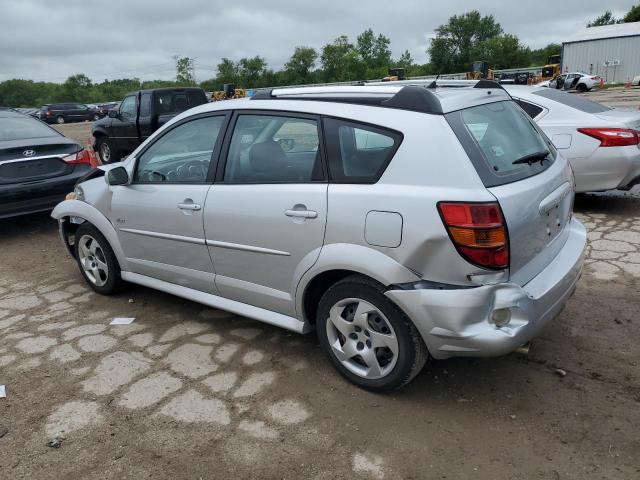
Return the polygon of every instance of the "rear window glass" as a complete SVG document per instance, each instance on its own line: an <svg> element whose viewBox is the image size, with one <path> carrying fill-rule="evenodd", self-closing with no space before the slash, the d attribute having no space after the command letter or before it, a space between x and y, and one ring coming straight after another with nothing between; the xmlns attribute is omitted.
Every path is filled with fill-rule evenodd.
<svg viewBox="0 0 640 480"><path fill-rule="evenodd" d="M543 112L543 108L542 108L538 106L522 100L516 100L516 101L519 105L531 118L535 118Z"/></svg>
<svg viewBox="0 0 640 480"><path fill-rule="evenodd" d="M401 135L393 131L353 122L329 118L324 121L327 138L327 148L331 181L338 183L376 183L386 168L398 147L402 139Z"/></svg>
<svg viewBox="0 0 640 480"><path fill-rule="evenodd" d="M26 117L0 117L0 142L27 139L53 137L61 136L56 131L36 120Z"/></svg>
<svg viewBox="0 0 640 480"><path fill-rule="evenodd" d="M206 103L206 97L202 93L194 91L169 91L165 92L156 92L156 103L159 115L175 113L179 113L201 104Z"/></svg>
<svg viewBox="0 0 640 480"><path fill-rule="evenodd" d="M531 93L541 97L549 99L586 113L600 113L611 110L609 107L587 99L579 95L564 92L560 90L549 88L545 88Z"/></svg>
<svg viewBox="0 0 640 480"><path fill-rule="evenodd" d="M447 114L447 119L475 167L485 186L496 186L520 180L544 171L554 161L557 152L554 146L527 115L510 100L477 106ZM548 152L543 161L526 161L526 157L543 152Z"/></svg>

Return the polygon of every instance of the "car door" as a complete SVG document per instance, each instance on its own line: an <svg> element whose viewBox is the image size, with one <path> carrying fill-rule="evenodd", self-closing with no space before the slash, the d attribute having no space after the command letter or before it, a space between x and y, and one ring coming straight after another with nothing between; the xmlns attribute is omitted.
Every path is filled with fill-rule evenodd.
<svg viewBox="0 0 640 480"><path fill-rule="evenodd" d="M128 262L133 272L205 292L215 293L213 264L205 243L203 224L203 208L211 183L210 171L217 158L226 121L225 114L214 114L186 120L175 125L152 143L135 159L131 173L132 179L128 185L113 187L111 220L117 229L121 244Z"/></svg>
<svg viewBox="0 0 640 480"><path fill-rule="evenodd" d="M133 151L139 144L136 122L137 116L137 95L128 95L122 102L119 108L116 118L113 117L111 127L112 139L116 148L125 155Z"/></svg>
<svg viewBox="0 0 640 480"><path fill-rule="evenodd" d="M222 296L287 315L295 315L295 291L299 277L317 261L323 242L327 211L327 177L325 171L319 117L306 115L271 112L241 112L235 114L223 157L227 161L218 168L215 183L206 199L205 208L205 232L207 244L216 268L216 286Z"/></svg>

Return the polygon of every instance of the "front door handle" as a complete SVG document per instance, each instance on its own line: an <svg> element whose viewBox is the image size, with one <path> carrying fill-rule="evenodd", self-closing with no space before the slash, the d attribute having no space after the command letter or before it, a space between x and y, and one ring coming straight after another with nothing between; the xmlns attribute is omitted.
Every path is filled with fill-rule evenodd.
<svg viewBox="0 0 640 480"><path fill-rule="evenodd" d="M198 211L202 209L201 205L196 203L190 202L186 202L184 203L180 203L176 206L181 210Z"/></svg>
<svg viewBox="0 0 640 480"><path fill-rule="evenodd" d="M307 210L295 210L289 209L284 212L286 216L296 218L306 218L310 219L317 218L319 214L315 211Z"/></svg>

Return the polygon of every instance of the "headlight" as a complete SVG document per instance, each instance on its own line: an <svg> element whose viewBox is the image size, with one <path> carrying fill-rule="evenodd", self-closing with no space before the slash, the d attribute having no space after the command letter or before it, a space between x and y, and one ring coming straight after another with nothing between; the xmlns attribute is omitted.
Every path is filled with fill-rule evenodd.
<svg viewBox="0 0 640 480"><path fill-rule="evenodd" d="M66 195L65 200L77 200L84 201L84 193L81 187L77 185L74 189L74 191Z"/></svg>

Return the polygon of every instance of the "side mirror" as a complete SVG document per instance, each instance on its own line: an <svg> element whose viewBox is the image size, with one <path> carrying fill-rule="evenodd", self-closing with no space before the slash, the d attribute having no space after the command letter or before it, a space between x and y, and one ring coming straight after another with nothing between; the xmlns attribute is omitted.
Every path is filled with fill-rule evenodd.
<svg viewBox="0 0 640 480"><path fill-rule="evenodd" d="M106 183L111 186L125 185L129 183L129 178L128 173L125 167L120 166L112 169L107 172L106 179Z"/></svg>
<svg viewBox="0 0 640 480"><path fill-rule="evenodd" d="M109 118L117 118L118 116L118 111L116 109L112 109L108 111L108 114Z"/></svg>

